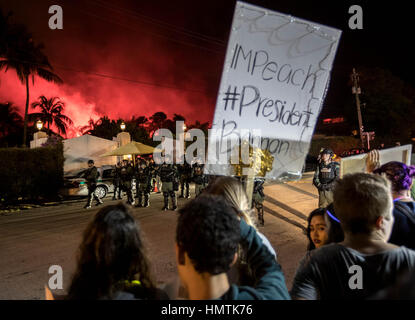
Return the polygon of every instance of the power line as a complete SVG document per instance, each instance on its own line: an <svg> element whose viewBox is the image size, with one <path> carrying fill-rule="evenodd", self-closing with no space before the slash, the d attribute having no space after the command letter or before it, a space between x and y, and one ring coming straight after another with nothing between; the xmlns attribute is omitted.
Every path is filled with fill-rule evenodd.
<svg viewBox="0 0 415 320"><path fill-rule="evenodd" d="M223 52L222 52L188 42L175 39L171 37L147 30L145 30L145 32L164 39L184 45L185 45L198 48L218 54L223 54ZM78 11L82 13L102 20L122 27L127 28L136 32L139 34L143 32L143 30L138 30L130 25L126 24L123 24L117 21L111 20L108 19L92 13L78 9L75 9Z"/></svg>
<svg viewBox="0 0 415 320"><path fill-rule="evenodd" d="M224 41L214 37L209 36L184 28L148 16L139 12L130 10L130 9L118 7L111 4L105 1L93 0L96 4L107 9L111 10L115 12L120 12L133 17L139 20L143 20L156 25L166 28L170 31L173 31L184 34L191 37L197 38L197 39L213 43L214 44L225 47L226 43Z"/></svg>

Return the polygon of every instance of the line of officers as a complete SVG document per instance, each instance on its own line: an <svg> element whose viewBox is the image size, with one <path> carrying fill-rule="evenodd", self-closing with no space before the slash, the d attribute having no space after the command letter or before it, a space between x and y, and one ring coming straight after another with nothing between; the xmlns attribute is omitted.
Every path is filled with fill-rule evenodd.
<svg viewBox="0 0 415 320"><path fill-rule="evenodd" d="M140 159L135 166L128 160L124 160L116 165L113 174L114 193L113 200L117 199L122 199L122 192L126 192L128 203L137 207L150 207L150 194L157 186L157 193L163 192L164 204L162 210L169 210L169 197L171 200L171 210L177 210L177 203L176 192L180 190L180 198L190 198L190 193L189 186L191 182L195 182L195 188L196 198L206 188L209 182L209 177L203 173L204 169L204 164L198 161L191 165L186 162L182 164L172 164L168 155L167 155L163 164L156 164L153 159L148 160ZM136 185L136 195L134 196L132 188L133 184L133 179L135 179Z"/></svg>

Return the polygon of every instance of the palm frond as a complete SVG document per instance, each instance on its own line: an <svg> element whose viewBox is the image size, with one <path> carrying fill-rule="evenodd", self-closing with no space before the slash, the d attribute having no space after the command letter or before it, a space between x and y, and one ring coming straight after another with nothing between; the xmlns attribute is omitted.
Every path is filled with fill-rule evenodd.
<svg viewBox="0 0 415 320"><path fill-rule="evenodd" d="M59 76L48 70L43 68L39 68L35 71L38 76L50 82L53 82L58 84L62 84L63 82L63 81Z"/></svg>
<svg viewBox="0 0 415 320"><path fill-rule="evenodd" d="M57 116L56 114L56 118L58 118L64 122L65 122L70 125L74 124L73 123L73 122L70 118L65 115L61 114L58 114Z"/></svg>
<svg viewBox="0 0 415 320"><path fill-rule="evenodd" d="M65 135L66 135L67 124L60 119L59 118L55 118L54 120L55 124L58 129L59 132Z"/></svg>

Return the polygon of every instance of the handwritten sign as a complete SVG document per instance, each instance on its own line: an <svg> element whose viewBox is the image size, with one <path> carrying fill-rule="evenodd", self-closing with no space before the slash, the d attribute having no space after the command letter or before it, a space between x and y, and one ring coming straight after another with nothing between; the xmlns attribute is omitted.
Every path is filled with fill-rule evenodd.
<svg viewBox="0 0 415 320"><path fill-rule="evenodd" d="M232 175L231 156L234 144L239 145L244 141L268 151L273 157L272 169L266 173L266 178L283 179L299 179L312 136L328 85L332 65L340 37L341 31L294 17L241 2L237 2L216 106L212 128L209 138L208 151L208 161L205 172L209 174Z"/></svg>
<svg viewBox="0 0 415 320"><path fill-rule="evenodd" d="M379 150L379 157L380 165L384 164L391 161L397 161L402 162L408 165L411 165L412 145L406 145L402 146ZM366 172L366 159L367 153L361 154L340 159L340 177L342 177L346 174L360 172Z"/></svg>

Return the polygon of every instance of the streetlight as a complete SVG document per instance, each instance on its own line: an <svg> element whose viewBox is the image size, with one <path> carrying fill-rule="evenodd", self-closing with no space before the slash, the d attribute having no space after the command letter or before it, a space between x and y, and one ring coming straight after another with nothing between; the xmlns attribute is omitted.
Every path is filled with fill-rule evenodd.
<svg viewBox="0 0 415 320"><path fill-rule="evenodd" d="M39 131L41 131L41 130L43 127L43 122L40 120L39 119L36 123L36 126Z"/></svg>
<svg viewBox="0 0 415 320"><path fill-rule="evenodd" d="M126 126L124 122L123 121L120 125L121 130L124 131L126 128Z"/></svg>

